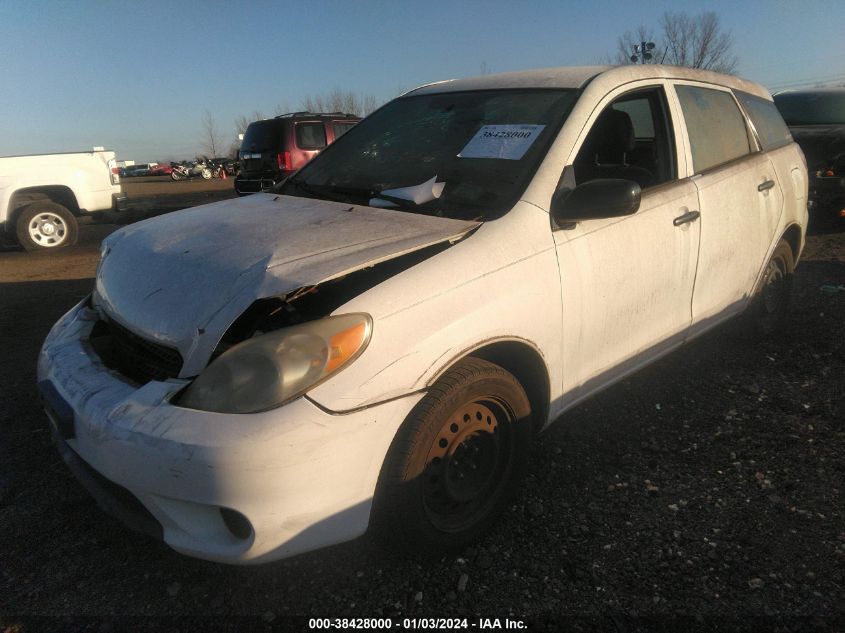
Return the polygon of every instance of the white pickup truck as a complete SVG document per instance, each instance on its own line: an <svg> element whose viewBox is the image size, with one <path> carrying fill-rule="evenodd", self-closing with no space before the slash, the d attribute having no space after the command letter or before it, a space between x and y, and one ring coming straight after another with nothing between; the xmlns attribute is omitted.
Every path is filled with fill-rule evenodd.
<svg viewBox="0 0 845 633"><path fill-rule="evenodd" d="M0 157L0 237L11 237L27 250L55 248L73 245L78 238L78 218L113 210L120 211L125 209L127 198L121 189L114 151L107 151L97 148L92 151L35 155Z"/></svg>

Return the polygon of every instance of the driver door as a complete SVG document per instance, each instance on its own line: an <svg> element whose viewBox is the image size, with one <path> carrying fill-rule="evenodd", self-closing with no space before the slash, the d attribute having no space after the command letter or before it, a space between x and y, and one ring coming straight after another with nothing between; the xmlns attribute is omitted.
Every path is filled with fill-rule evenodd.
<svg viewBox="0 0 845 633"><path fill-rule="evenodd" d="M565 408L680 344L691 322L691 304L699 245L698 196L695 184L677 176L686 171L678 164L679 150L670 104L664 85L651 81L649 85L610 94L596 109L576 145L572 163L565 168L564 179L575 185L598 178L622 178L639 182L643 192L638 212L621 218L587 220L554 231L562 291L563 317L562 332Z"/></svg>

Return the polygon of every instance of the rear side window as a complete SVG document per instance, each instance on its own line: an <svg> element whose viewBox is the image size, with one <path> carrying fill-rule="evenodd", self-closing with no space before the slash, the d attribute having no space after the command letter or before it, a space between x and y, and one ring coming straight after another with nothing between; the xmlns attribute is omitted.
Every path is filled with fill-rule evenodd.
<svg viewBox="0 0 845 633"><path fill-rule="evenodd" d="M334 133L335 140L344 134L352 128L355 124L355 122L333 122L332 125L333 125Z"/></svg>
<svg viewBox="0 0 845 633"><path fill-rule="evenodd" d="M327 145L325 128L322 122L311 122L307 123L296 123L295 127L296 135L296 143L299 148L304 149L319 149L323 148Z"/></svg>
<svg viewBox="0 0 845 633"><path fill-rule="evenodd" d="M736 96L745 109L757 132L763 150L767 151L788 144L792 141L792 136L777 108L773 102L741 91L735 91Z"/></svg>
<svg viewBox="0 0 845 633"><path fill-rule="evenodd" d="M744 118L731 94L727 92L687 85L679 85L675 87L683 111L691 147L694 169L697 173L748 154L751 150Z"/></svg>

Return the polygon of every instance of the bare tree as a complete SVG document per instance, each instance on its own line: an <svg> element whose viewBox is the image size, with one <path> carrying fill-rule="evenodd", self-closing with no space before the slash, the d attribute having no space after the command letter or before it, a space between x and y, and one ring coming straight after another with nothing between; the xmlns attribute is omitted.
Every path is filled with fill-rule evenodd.
<svg viewBox="0 0 845 633"><path fill-rule="evenodd" d="M735 72L738 61L736 56L732 54L733 40L730 32L722 32L717 14L709 11L692 17L685 13L664 13L660 20L663 31L667 56L666 61L672 64L729 73Z"/></svg>
<svg viewBox="0 0 845 633"><path fill-rule="evenodd" d="M656 46L652 53L652 59L645 63L661 63L698 68L731 74L735 72L738 61L733 52L733 40L731 32L722 32L718 15L714 12L707 11L693 16L683 12L667 12L662 15L659 21L661 32L656 38L652 29L641 24L634 33L629 31L618 38L615 59L616 64L631 64L630 57L633 53L633 46L643 41L654 41Z"/></svg>
<svg viewBox="0 0 845 633"><path fill-rule="evenodd" d="M365 116L377 108L379 103L375 96L363 94L359 95L350 90L343 90L336 88L329 93L320 95L307 96L301 100L301 107L305 110L312 112L341 112L361 116Z"/></svg>
<svg viewBox="0 0 845 633"><path fill-rule="evenodd" d="M212 158L218 156L217 152L221 147L221 140L214 117L210 111L206 110L203 115L201 123L202 127L203 139L202 146L207 155Z"/></svg>
<svg viewBox="0 0 845 633"><path fill-rule="evenodd" d="M263 119L265 117L260 111L256 110L249 115L242 115L236 118L235 122L235 126L238 134L244 134L248 126L251 122Z"/></svg>
<svg viewBox="0 0 845 633"><path fill-rule="evenodd" d="M284 101L277 104L274 108L274 115L278 116L281 115L292 112L291 108L288 101Z"/></svg>

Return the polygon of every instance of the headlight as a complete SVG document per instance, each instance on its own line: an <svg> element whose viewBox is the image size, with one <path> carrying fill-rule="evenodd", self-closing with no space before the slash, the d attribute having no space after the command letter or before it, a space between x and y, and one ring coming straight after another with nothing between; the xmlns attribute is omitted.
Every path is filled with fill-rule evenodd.
<svg viewBox="0 0 845 633"><path fill-rule="evenodd" d="M369 341L372 329L372 319L366 314L347 314L314 321L254 337L231 348L211 363L189 386L177 404L188 408L225 413L249 413L267 410L278 406L300 395L356 358L364 349Z"/></svg>

